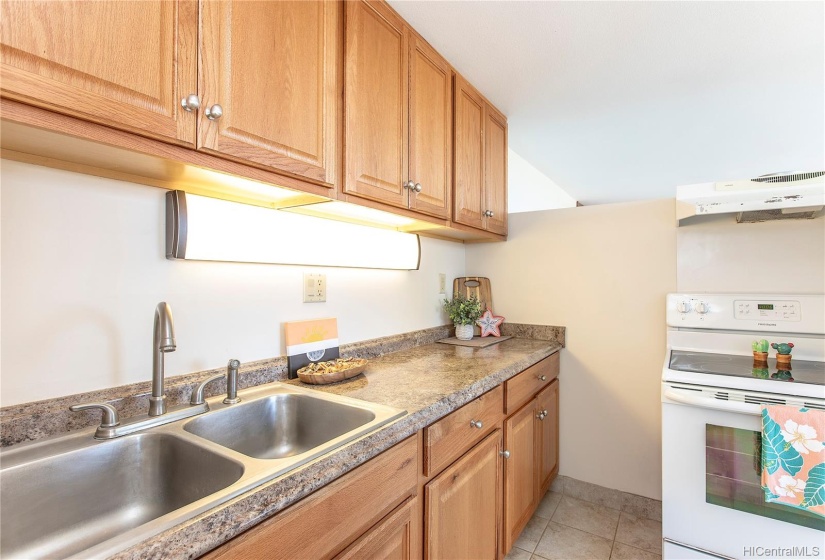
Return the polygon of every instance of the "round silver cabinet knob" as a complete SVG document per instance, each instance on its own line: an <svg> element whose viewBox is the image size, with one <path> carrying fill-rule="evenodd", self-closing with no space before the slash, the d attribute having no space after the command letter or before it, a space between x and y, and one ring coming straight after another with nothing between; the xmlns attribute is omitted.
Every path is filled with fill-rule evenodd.
<svg viewBox="0 0 825 560"><path fill-rule="evenodd" d="M404 189L414 189L414 182L411 180L409 180L402 185Z"/></svg>
<svg viewBox="0 0 825 560"><path fill-rule="evenodd" d="M200 102L199 97L195 94L190 94L181 100L181 105L184 110L188 112L192 112L198 110L200 107Z"/></svg>
<svg viewBox="0 0 825 560"><path fill-rule="evenodd" d="M421 184L419 183L415 183L413 187L412 187L415 192L418 193L422 192L423 188Z"/></svg>
<svg viewBox="0 0 825 560"><path fill-rule="evenodd" d="M471 427L474 427L480 429L483 427L483 423L479 420L480 421L471 420L470 423Z"/></svg>
<svg viewBox="0 0 825 560"><path fill-rule="evenodd" d="M511 454L510 454L509 450L503 450L505 451L501 451L500 454L503 458L508 459L509 459Z"/></svg>
<svg viewBox="0 0 825 560"><path fill-rule="evenodd" d="M494 215L493 211L489 210L488 210L483 214L487 217L493 217Z"/></svg>
<svg viewBox="0 0 825 560"><path fill-rule="evenodd" d="M546 381L547 378L546 375L541 375L537 377L539 381Z"/></svg>
<svg viewBox="0 0 825 560"><path fill-rule="evenodd" d="M223 114L223 108L218 104L212 105L214 106L208 107L205 111L205 116L210 120L216 120L221 118Z"/></svg>

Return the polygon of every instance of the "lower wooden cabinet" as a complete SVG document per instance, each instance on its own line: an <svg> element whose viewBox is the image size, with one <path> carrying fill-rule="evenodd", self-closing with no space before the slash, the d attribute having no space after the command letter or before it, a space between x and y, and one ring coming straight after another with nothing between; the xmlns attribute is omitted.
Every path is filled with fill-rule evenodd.
<svg viewBox="0 0 825 560"><path fill-rule="evenodd" d="M492 560L498 557L500 528L501 468L502 435L501 430L495 430L457 461L432 480L425 488L425 546L428 560L448 559L453 560Z"/></svg>
<svg viewBox="0 0 825 560"><path fill-rule="evenodd" d="M420 548L420 519L417 498L411 498L385 518L346 550L335 558L339 560L355 560L364 559L387 560L413 560L421 557Z"/></svg>
<svg viewBox="0 0 825 560"><path fill-rule="evenodd" d="M554 380L551 385L539 393L536 398L536 415L537 421L535 433L536 437L537 477L536 486L539 500L545 494L558 470L559 444L559 387L558 380Z"/></svg>
<svg viewBox="0 0 825 560"><path fill-rule="evenodd" d="M389 518L384 526L385 532L380 528L389 512L415 494L418 477L418 438L412 437L388 450L287 509L209 553L206 557L211 560L222 559L255 559L266 558L271 560L303 558L322 559L330 558L358 539L375 529L375 541L387 540L387 548L382 549L380 543L363 543L366 548L391 551L403 546L403 539L420 540L420 535L398 536L402 544L393 547ZM419 525L410 525L411 530Z"/></svg>
<svg viewBox="0 0 825 560"><path fill-rule="evenodd" d="M559 388L558 379L554 379L551 383L520 409L509 417L504 424L505 449L509 452L509 457L504 463L504 542L503 555L509 551L533 514L539 502L549 487L558 470L558 410Z"/></svg>
<svg viewBox="0 0 825 560"><path fill-rule="evenodd" d="M504 538L505 550L509 550L529 520L533 512L537 494L535 482L536 439L535 435L536 425L534 400L530 402L506 420L504 429L505 447L509 454L504 466Z"/></svg>

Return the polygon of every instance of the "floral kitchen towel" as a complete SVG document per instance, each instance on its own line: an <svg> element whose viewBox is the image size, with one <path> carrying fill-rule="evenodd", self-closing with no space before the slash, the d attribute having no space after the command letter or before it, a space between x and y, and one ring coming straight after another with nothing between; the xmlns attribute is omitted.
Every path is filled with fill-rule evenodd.
<svg viewBox="0 0 825 560"><path fill-rule="evenodd" d="M762 410L762 470L761 481L767 502L779 503L806 510L825 518L825 440L825 410L821 410L780 405L763 405Z"/></svg>

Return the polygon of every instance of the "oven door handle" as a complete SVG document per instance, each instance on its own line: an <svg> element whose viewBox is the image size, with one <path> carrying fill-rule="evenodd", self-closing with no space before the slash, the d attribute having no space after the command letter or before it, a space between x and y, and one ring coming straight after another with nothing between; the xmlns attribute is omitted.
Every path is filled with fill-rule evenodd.
<svg viewBox="0 0 825 560"><path fill-rule="evenodd" d="M663 395L669 400L678 403L705 408L720 410L730 412L760 416L761 414L761 405L703 397L683 392L670 388L666 388Z"/></svg>

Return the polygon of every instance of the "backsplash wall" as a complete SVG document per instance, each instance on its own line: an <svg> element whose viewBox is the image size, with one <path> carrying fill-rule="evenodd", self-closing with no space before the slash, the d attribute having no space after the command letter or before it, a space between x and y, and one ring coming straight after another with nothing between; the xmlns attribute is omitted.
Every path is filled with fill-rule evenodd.
<svg viewBox="0 0 825 560"><path fill-rule="evenodd" d="M175 318L178 351L166 355L167 377L221 366L231 357L249 361L283 355L283 322L332 316L338 317L340 342L351 342L441 325L448 322L440 307L438 272L445 273L449 282L465 273L465 250L462 244L422 238L421 266L419 271L365 270L167 260L164 255L165 190L10 161L2 159L1 218L0 327L3 333L0 354L0 407L151 379L152 314L158 301L169 301ZM327 276L327 303L302 303L303 272L324 272Z"/></svg>

